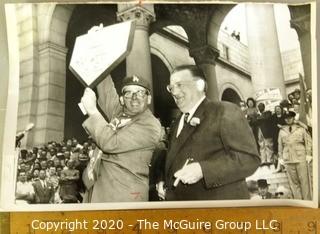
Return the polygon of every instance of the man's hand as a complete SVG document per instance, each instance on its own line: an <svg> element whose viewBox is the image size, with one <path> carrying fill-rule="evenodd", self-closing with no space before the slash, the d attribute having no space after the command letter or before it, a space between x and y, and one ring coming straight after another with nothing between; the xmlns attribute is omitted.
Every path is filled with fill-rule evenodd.
<svg viewBox="0 0 320 234"><path fill-rule="evenodd" d="M89 88L86 88L83 95L81 99L81 104L82 102L83 106L89 115L92 115L98 112L98 110L96 106L96 96L93 90Z"/></svg>
<svg viewBox="0 0 320 234"><path fill-rule="evenodd" d="M204 177L203 176L203 175L201 167L199 163L197 162L193 163L188 164L181 169L177 171L174 175L174 177L175 177L185 184L193 184L197 182Z"/></svg>
<svg viewBox="0 0 320 234"><path fill-rule="evenodd" d="M166 192L164 186L164 181L160 181L160 182L156 184L156 189L158 193L158 197L162 199L162 200L166 200L165 199Z"/></svg>
<svg viewBox="0 0 320 234"><path fill-rule="evenodd" d="M310 163L312 160L313 159L312 156L308 155L307 154L306 159L307 163Z"/></svg>
<svg viewBox="0 0 320 234"><path fill-rule="evenodd" d="M103 23L100 23L99 26L93 26L89 31L88 29L88 34L99 31L99 30L103 29Z"/></svg>

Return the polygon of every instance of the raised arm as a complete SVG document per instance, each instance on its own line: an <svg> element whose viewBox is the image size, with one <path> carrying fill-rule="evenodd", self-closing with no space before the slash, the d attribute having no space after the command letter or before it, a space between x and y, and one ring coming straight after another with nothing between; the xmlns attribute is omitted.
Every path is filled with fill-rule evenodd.
<svg viewBox="0 0 320 234"><path fill-rule="evenodd" d="M108 120L109 121L119 113L121 109L121 106L119 101L119 97L115 88L114 84L110 75L109 75L97 86L98 94L98 104L101 109L105 114L107 116Z"/></svg>

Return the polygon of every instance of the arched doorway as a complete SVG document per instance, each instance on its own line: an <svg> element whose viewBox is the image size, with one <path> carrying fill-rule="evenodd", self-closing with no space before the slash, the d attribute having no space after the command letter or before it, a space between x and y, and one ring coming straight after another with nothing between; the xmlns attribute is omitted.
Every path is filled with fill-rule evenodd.
<svg viewBox="0 0 320 234"><path fill-rule="evenodd" d="M241 100L241 99L237 92L230 88L228 88L223 92L221 100L224 101L232 102L233 103L237 105L239 105L239 104Z"/></svg>
<svg viewBox="0 0 320 234"><path fill-rule="evenodd" d="M76 37L86 33L93 26L101 23L105 26L117 23L116 20L117 5L106 4L104 5L77 5L74 10L70 19L66 36L66 44L68 51L66 61L66 91L65 114L65 128L64 135L65 139L76 137L81 142L87 139L87 135L82 126L82 124L86 117L82 113L79 108L78 105L83 94L84 88L85 88L78 80L68 68L73 50ZM121 79L126 75L126 66L124 61L115 68L111 74L117 89L120 87Z"/></svg>
<svg viewBox="0 0 320 234"><path fill-rule="evenodd" d="M160 118L162 125L166 127L169 127L174 116L175 110L177 108L171 95L167 92L166 87L169 82L170 77L170 73L168 69L161 59L152 53L151 58L152 65L153 87L154 110L155 117Z"/></svg>

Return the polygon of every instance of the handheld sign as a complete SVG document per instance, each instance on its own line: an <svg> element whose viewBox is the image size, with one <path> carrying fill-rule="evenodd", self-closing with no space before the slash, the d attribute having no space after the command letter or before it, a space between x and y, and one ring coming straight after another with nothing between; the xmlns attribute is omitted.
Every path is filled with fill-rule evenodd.
<svg viewBox="0 0 320 234"><path fill-rule="evenodd" d="M135 21L126 21L126 22L115 24L110 26L104 27L102 25L93 27L88 33L77 37L75 43L69 67L72 72L84 86L93 88L113 70L120 62L124 60L129 53L132 47L133 38L135 25ZM87 113L80 102L79 106L84 115Z"/></svg>
<svg viewBox="0 0 320 234"><path fill-rule="evenodd" d="M92 88L94 87L114 69L130 52L132 45L135 24L133 20L124 22L101 28L95 31L91 30L86 34L77 37L75 43L73 53L70 62L69 68L84 86Z"/></svg>

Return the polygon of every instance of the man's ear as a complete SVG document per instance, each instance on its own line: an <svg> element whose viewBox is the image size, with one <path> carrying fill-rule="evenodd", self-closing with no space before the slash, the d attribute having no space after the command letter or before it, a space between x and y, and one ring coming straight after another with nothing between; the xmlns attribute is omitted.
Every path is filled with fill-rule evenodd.
<svg viewBox="0 0 320 234"><path fill-rule="evenodd" d="M123 96L120 96L119 99L121 105L123 106L124 105L124 101Z"/></svg>
<svg viewBox="0 0 320 234"><path fill-rule="evenodd" d="M147 98L147 104L150 105L151 103L152 98L151 95L148 95Z"/></svg>
<svg viewBox="0 0 320 234"><path fill-rule="evenodd" d="M200 91L204 91L205 89L205 81L202 79L200 79L196 81L196 85L198 90Z"/></svg>

